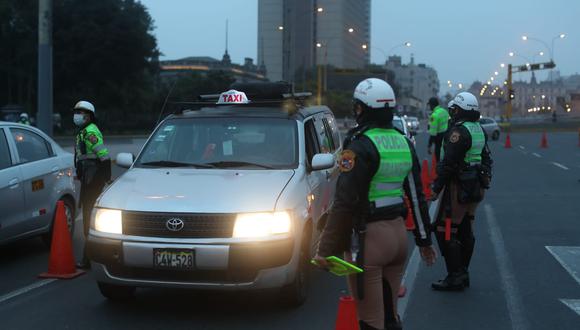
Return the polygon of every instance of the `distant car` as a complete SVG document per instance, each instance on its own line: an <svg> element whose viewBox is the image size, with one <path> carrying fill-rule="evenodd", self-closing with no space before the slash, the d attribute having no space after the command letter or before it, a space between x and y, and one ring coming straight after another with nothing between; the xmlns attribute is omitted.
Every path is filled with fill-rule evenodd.
<svg viewBox="0 0 580 330"><path fill-rule="evenodd" d="M283 302L292 305L301 304L306 299L309 262L326 216L332 205L338 170L335 158L341 151L341 137L332 112L327 106L308 106L293 98L289 85L264 83L260 90L281 88L279 92L263 95L249 92L253 84L243 85L215 97L216 103L203 103L200 109L171 115L159 124L135 161L131 154L118 154L116 164L129 169L102 194L96 205L88 238L87 249L101 294L110 299L123 299L133 294L136 287L171 287L228 290L279 289ZM250 100L244 103L245 95L239 92L246 91Z"/></svg>
<svg viewBox="0 0 580 330"><path fill-rule="evenodd" d="M74 226L77 196L74 181L74 158L72 154L63 150L59 145L41 131L31 126L14 123L0 121L0 244L6 243L33 236L41 235L46 244L50 244L53 224L57 201L61 200L64 202L66 218L69 230L72 234Z"/></svg>
<svg viewBox="0 0 580 330"><path fill-rule="evenodd" d="M492 140L498 140L500 136L500 128L496 121L494 119L487 117L483 117L481 118L480 118L479 122L486 133Z"/></svg>
<svg viewBox="0 0 580 330"><path fill-rule="evenodd" d="M414 134L418 133L419 127L419 121L417 117L406 116L404 117L403 117L407 124L407 126L411 132L416 133Z"/></svg>
<svg viewBox="0 0 580 330"><path fill-rule="evenodd" d="M403 117L395 116L394 115L393 122L393 126L406 135L413 143L413 144L417 144L414 136L416 133L410 130L408 125L406 121Z"/></svg>

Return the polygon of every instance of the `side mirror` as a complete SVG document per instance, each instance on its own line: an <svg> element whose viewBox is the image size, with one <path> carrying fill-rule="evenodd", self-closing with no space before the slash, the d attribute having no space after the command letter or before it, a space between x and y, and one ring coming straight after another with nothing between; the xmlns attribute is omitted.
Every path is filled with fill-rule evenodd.
<svg viewBox="0 0 580 330"><path fill-rule="evenodd" d="M327 153L321 154L323 153L320 153L313 156L311 168L315 171L329 169L333 167L335 163L335 159L333 154Z"/></svg>
<svg viewBox="0 0 580 330"><path fill-rule="evenodd" d="M119 167L126 168L128 168L127 169L131 167L134 161L134 156L130 153L118 153L116 159L116 163Z"/></svg>

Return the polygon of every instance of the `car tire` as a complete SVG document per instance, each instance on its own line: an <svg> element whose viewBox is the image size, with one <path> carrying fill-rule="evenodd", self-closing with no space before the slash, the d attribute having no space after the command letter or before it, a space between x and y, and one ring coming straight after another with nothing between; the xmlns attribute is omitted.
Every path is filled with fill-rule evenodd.
<svg viewBox="0 0 580 330"><path fill-rule="evenodd" d="M495 130L492 134L492 140L497 141L499 139L500 133L500 132L496 130L496 132Z"/></svg>
<svg viewBox="0 0 580 330"><path fill-rule="evenodd" d="M73 236L75 221L75 210L74 203L71 199L67 198L62 198L58 201L63 201L65 209L65 214L67 219L67 223L68 229L72 239ZM55 213L52 220L49 231L42 235L42 239L46 246L50 248L52 240L52 236L53 232L54 224L56 217L56 207L55 209Z"/></svg>
<svg viewBox="0 0 580 330"><path fill-rule="evenodd" d="M135 287L127 286L122 286L110 284L109 283L97 282L98 287L101 294L106 298L113 301L125 301L134 298L135 293L136 289Z"/></svg>
<svg viewBox="0 0 580 330"><path fill-rule="evenodd" d="M310 252L311 230L310 228L306 230L302 240L299 258L299 262L294 281L290 284L281 289L281 301L284 306L294 308L301 306L306 301L308 292L309 282L310 281L309 276L310 271L309 262L311 256Z"/></svg>

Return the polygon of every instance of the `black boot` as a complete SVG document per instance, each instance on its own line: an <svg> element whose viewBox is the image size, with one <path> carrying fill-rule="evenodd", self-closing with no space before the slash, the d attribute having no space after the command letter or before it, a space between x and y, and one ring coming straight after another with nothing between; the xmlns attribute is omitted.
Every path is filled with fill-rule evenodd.
<svg viewBox="0 0 580 330"><path fill-rule="evenodd" d="M455 272L457 273L452 273L448 275L445 279L432 283L432 288L437 291L463 291L466 286L466 273L462 272ZM467 278L467 283L469 281Z"/></svg>
<svg viewBox="0 0 580 330"><path fill-rule="evenodd" d="M359 321L359 329L362 330L380 330L369 325L365 322L363 321Z"/></svg>

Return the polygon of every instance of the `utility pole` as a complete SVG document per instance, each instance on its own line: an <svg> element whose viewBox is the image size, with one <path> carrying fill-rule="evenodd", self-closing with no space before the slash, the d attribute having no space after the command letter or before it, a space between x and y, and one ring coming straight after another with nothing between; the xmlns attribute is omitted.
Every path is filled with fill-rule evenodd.
<svg viewBox="0 0 580 330"><path fill-rule="evenodd" d="M514 98L512 82L512 64L508 64L507 86L508 91L507 93L506 114L506 118L508 122L511 120L512 110L512 99Z"/></svg>
<svg viewBox="0 0 580 330"><path fill-rule="evenodd" d="M39 0L38 33L38 53L37 112L37 126L47 135L52 136L53 130L53 100L52 77L52 0Z"/></svg>

